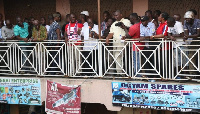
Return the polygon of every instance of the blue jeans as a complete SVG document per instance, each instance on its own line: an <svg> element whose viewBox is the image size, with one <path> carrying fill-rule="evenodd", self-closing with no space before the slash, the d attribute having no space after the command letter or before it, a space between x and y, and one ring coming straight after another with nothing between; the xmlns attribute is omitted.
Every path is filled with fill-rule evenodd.
<svg viewBox="0 0 200 114"><path fill-rule="evenodd" d="M141 77L141 75L139 74L136 75L137 72L139 71L140 67L140 62L139 51L133 51L133 56L134 70L134 76L135 74L137 78L138 77ZM137 65L137 66L136 67L136 65Z"/></svg>

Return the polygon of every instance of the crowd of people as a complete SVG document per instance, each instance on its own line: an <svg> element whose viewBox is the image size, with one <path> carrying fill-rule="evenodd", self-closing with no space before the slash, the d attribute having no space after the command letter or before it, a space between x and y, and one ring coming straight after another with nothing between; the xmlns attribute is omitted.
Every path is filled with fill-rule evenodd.
<svg viewBox="0 0 200 114"><path fill-rule="evenodd" d="M193 49L197 49L200 47L196 46L188 47L182 45L199 45L199 42L186 42L186 40L191 39L196 40L200 35L200 21L197 17L197 11L193 9L187 11L184 15L184 22L182 25L180 14L176 14L169 16L168 13L157 10L154 11L148 10L144 13L144 16L140 16L136 13L129 14L129 17L123 17L122 11L117 10L111 14L107 11L103 12L103 20L101 24L101 34L99 31L99 27L95 22L89 15L89 11L82 11L77 19L75 14L71 13L66 15L66 22L61 21L61 14L58 12L48 16L48 21L49 25L45 24L47 23L46 19L42 16L39 21L33 17L27 18L16 17L16 24L14 25L9 19L3 20L2 14L0 14L0 38L2 41L9 40L18 40L20 41L19 45L22 46L32 45L33 44L24 42L38 42L46 40L52 41L65 40L65 43L72 42L81 50L86 50L82 52L85 60L86 58L89 63L85 62L82 67L87 68L94 67L92 68L96 70L88 69L79 69L79 72L87 72L83 75L95 75L95 73L90 73L94 71L94 72L98 73L98 54L90 54L91 50L95 53L99 52L98 51L98 47L96 43L100 40L105 41L105 45L109 47L109 49L114 50L121 50L125 44L124 39L136 39L133 41L136 41L132 47L133 54L134 72L139 77L143 75L136 73L139 71L142 61L138 61L140 57L140 50L145 50L144 53L151 63L162 64L166 64L162 62L163 56L161 53L159 56L157 52L157 58L160 58L160 62L155 62L155 58L150 54L153 52L147 51L156 49L155 45L159 45L159 42L150 42L153 41L158 41L162 39L177 41L176 45L173 48L169 41L162 47L160 51L167 51L167 58L172 58L170 52L174 51L174 55L176 55L176 51L175 49L178 45L182 50ZM112 63L113 60L116 59L115 65L111 65L110 67L114 67L116 68L115 72L120 76L121 76L123 72L122 67L123 59L123 55L118 51L114 51L113 54L114 58L108 57L108 53L105 53L107 63ZM195 69L194 66L199 64L195 61L197 61L198 56L195 56L195 51L188 52L190 53L185 52L189 57L193 57L192 61L193 64L186 65L190 70ZM77 54L77 49L72 48L75 59L70 63L74 64L73 66L75 70L77 65L83 61ZM161 71L166 70L160 74L164 75L170 70L170 66L163 66L161 65L157 70ZM188 59L183 57L183 60L179 59L178 62L178 69L180 70L182 65L181 64L185 65L188 61ZM52 47L49 50L56 50L56 46L59 46L59 43L53 43L54 42L47 44ZM144 67L147 69L152 69L152 66L148 61ZM22 47L22 50L29 50L30 47ZM145 73L154 73L154 71L146 70ZM181 52L182 51L178 50L178 56L181 57ZM23 64L26 59L22 55L22 60ZM51 53L53 57L57 54L53 51ZM52 63L52 67L56 67L56 62ZM188 72L193 73L195 75L199 72ZM25 51L25 55L29 55L27 51ZM56 61L58 61L59 57L55 57ZM56 71L55 68L50 70ZM142 42L144 41L151 41L149 42ZM92 59L92 55L95 59ZM160 65L154 65L158 67ZM99 38L100 33L101 35Z"/></svg>

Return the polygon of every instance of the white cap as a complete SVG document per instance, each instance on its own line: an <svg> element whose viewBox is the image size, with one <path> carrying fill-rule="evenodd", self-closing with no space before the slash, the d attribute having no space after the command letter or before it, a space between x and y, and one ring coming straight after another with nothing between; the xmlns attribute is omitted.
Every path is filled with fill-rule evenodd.
<svg viewBox="0 0 200 114"><path fill-rule="evenodd" d="M187 11L184 16L184 18L190 18L194 19L194 13L191 11Z"/></svg>
<svg viewBox="0 0 200 114"><path fill-rule="evenodd" d="M87 11L83 11L79 14L85 14L83 15L89 16L89 12Z"/></svg>

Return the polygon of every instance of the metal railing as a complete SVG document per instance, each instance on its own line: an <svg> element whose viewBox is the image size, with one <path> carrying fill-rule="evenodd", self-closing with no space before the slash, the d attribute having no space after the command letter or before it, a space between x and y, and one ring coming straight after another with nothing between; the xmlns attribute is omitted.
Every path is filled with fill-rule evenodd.
<svg viewBox="0 0 200 114"><path fill-rule="evenodd" d="M110 45L106 45L104 41L96 41L68 42L67 44L63 41L55 41L33 42L22 42L14 41L0 42L0 75L29 75L52 76L86 77L103 77L110 78L114 77L119 78L158 79L167 79L171 80L188 79L188 77L197 78L200 74L199 50L200 45L199 40L192 40L192 44L186 43L180 44L181 41L173 41L161 39L154 41L140 41L146 44L138 45L138 41L127 41L123 42L114 40L110 41ZM168 49L167 50L167 45L172 48ZM143 45L144 49L140 49ZM134 47L137 51L133 51ZM189 40L185 42L189 42Z"/></svg>

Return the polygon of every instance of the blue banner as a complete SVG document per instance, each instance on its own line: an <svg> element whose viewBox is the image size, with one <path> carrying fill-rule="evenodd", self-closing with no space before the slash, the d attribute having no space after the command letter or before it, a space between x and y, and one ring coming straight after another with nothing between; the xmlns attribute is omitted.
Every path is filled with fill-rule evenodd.
<svg viewBox="0 0 200 114"><path fill-rule="evenodd" d="M1 78L0 81L0 103L17 104L35 105L41 105L41 92L40 79L34 78Z"/></svg>
<svg viewBox="0 0 200 114"><path fill-rule="evenodd" d="M147 108L160 110L181 111L186 112L198 110L200 109L200 85L185 85L159 84L141 83L137 83L117 82L112 82L112 95L113 99L112 102L114 106L132 107L135 108Z"/></svg>

